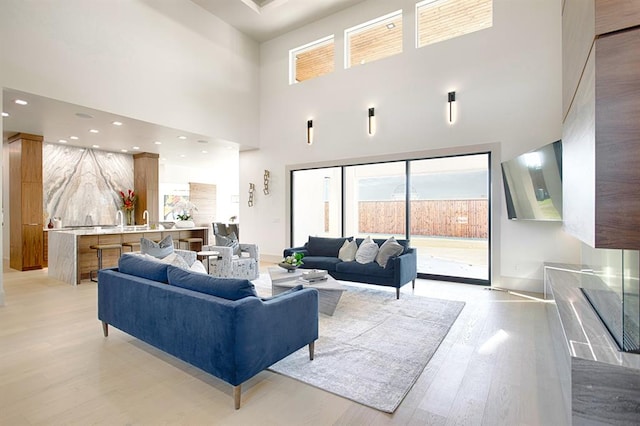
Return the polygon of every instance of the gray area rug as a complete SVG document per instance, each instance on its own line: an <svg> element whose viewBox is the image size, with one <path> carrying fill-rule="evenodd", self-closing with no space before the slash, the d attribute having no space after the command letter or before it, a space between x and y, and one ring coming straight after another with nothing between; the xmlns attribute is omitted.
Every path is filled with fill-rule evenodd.
<svg viewBox="0 0 640 426"><path fill-rule="evenodd" d="M320 336L315 345L315 359L310 361L306 347L273 365L270 370L295 379L384 412L393 413L402 401L424 369L464 307L464 302L443 300L403 294L400 300L395 300L395 293L348 285L333 316L320 314L319 332Z"/></svg>

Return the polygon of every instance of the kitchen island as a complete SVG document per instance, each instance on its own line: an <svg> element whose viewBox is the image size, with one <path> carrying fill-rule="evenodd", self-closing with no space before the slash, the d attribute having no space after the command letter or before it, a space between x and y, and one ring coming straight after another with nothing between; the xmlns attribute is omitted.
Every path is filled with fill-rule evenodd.
<svg viewBox="0 0 640 426"><path fill-rule="evenodd" d="M96 250L89 247L98 244L110 244L139 243L142 237L155 241L159 241L170 234L175 244L181 239L190 238L202 238L203 245L208 244L209 229L205 227L162 229L149 229L145 226L127 226L121 227L77 229L57 229L48 231L48 276L73 285L80 284L81 280L90 278L90 272L98 270L98 260ZM104 250L102 258L102 268L118 266L119 250ZM123 247L123 252L128 252L127 247Z"/></svg>

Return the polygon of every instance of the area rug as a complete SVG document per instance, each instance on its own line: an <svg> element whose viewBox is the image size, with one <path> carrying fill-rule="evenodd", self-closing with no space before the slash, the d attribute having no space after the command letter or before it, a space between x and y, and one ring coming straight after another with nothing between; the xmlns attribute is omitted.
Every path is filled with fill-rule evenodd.
<svg viewBox="0 0 640 426"><path fill-rule="evenodd" d="M402 294L400 300L396 300L395 291L391 292L348 285L333 316L320 315L319 332L320 336L315 345L315 359L310 361L306 347L273 365L270 370L387 413L393 413L410 390L445 337L464 306L464 302L452 301Z"/></svg>

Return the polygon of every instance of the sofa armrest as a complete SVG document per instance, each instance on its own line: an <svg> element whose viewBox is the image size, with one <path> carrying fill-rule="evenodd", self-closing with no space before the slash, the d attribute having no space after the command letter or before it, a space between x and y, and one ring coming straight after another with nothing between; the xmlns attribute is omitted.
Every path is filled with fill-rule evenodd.
<svg viewBox="0 0 640 426"><path fill-rule="evenodd" d="M255 298L239 305L237 310L235 340L236 338L236 353L237 381L242 382L253 376L256 372L266 368L301 348L317 340L318 336L318 293L316 289L310 288L305 288L300 290L265 301Z"/></svg>
<svg viewBox="0 0 640 426"><path fill-rule="evenodd" d="M309 254L308 250L303 246L302 247L298 247L288 248L283 251L283 257L286 257L298 252L303 254L304 256L308 256Z"/></svg>
<svg viewBox="0 0 640 426"><path fill-rule="evenodd" d="M394 280L396 285L400 286L417 278L417 250L414 248L408 248L406 253L403 254L392 259L394 270Z"/></svg>
<svg viewBox="0 0 640 426"><path fill-rule="evenodd" d="M259 250L258 246L255 244L249 244L241 243L239 244L240 248L240 251L248 254L250 258L256 259L258 262L260 261Z"/></svg>

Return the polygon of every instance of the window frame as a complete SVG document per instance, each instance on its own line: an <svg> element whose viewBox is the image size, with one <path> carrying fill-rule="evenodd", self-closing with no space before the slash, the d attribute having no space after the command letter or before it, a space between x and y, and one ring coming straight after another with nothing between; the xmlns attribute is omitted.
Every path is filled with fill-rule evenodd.
<svg viewBox="0 0 640 426"><path fill-rule="evenodd" d="M386 20L390 22L399 16L404 20L403 12L403 8L395 11L360 24L351 27L344 30L344 68L347 69L352 68L350 56L351 56L350 36L364 31L370 27L380 24L384 24ZM399 53L403 53L404 47L403 48Z"/></svg>
<svg viewBox="0 0 640 426"><path fill-rule="evenodd" d="M296 80L297 64L297 60L296 56L301 53L317 48L323 47L330 44L334 44L334 71L335 69L335 34L331 34L298 47L289 50L289 84L292 85L302 82ZM307 81L308 79L301 81Z"/></svg>

